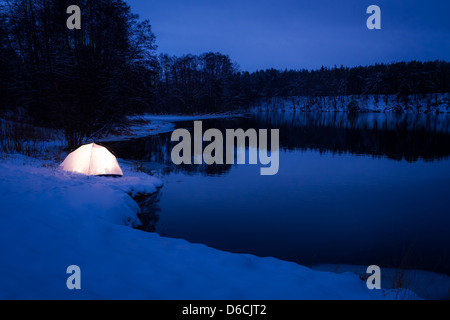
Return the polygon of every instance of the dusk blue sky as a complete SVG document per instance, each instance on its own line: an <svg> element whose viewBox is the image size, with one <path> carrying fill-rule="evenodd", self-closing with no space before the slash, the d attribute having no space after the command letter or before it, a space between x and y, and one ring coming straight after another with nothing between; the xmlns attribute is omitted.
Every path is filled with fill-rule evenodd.
<svg viewBox="0 0 450 320"><path fill-rule="evenodd" d="M158 52L174 55L195 54L212 51L227 54L245 70L253 71L272 67L278 69L313 69L323 66L344 66L367 65L379 62L389 62L419 60L450 60L450 0L407 1L391 0L344 0L338 1L326 0L225 0L127 0L133 12L139 14L141 18L150 20L157 38ZM366 12L368 6L373 4L380 6L382 13L382 30L367 30L366 21L369 16Z"/></svg>

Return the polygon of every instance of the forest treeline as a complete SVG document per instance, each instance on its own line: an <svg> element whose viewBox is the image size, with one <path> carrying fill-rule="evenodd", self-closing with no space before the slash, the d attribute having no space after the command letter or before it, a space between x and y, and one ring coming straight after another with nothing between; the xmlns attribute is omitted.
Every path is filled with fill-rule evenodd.
<svg viewBox="0 0 450 320"><path fill-rule="evenodd" d="M76 146L83 140L122 124L126 114L146 112L163 113L188 113L225 111L250 107L274 97L309 96L314 97L360 95L396 94L399 101L405 101L412 95L423 95L429 93L450 92L450 63L443 61L398 63L349 68L344 67L324 68L317 70L278 70L272 69L253 72L242 71L227 55L212 52L199 55L170 56L166 54L156 55L156 39L148 20L140 21L123 0L80 0L76 1L82 12L82 30L69 30L66 25L67 16L66 9L73 1L61 0L0 0L0 113L26 116L28 120L47 126L64 129L69 146Z"/></svg>
<svg viewBox="0 0 450 320"><path fill-rule="evenodd" d="M1 100L1 108L25 114L29 119L45 125L64 129L69 146L79 145L84 138L92 136L120 122L124 115L140 108L144 101L151 101L151 88L155 86L156 77L155 38L148 21L138 21L138 17L131 13L129 6L124 1L110 0L82 0L76 1L82 12L82 30L69 30L66 25L68 17L66 10L73 2L62 0L10 0L1 2L0 28L1 58L0 66Z"/></svg>

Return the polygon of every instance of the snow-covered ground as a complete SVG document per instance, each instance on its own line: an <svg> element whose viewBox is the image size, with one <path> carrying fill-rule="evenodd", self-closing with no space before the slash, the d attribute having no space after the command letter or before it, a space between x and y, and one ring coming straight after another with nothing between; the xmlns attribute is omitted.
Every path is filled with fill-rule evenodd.
<svg viewBox="0 0 450 320"><path fill-rule="evenodd" d="M41 157L54 157L56 153L63 149L65 145L65 139L62 130L44 128L16 121L6 120L0 117L0 159L3 154L19 153L27 155L38 155Z"/></svg>
<svg viewBox="0 0 450 320"><path fill-rule="evenodd" d="M157 235L132 229L139 223L137 216L139 208L130 195L155 192L162 182L158 179L136 171L125 162L120 162L125 176L120 179L82 176L60 171L55 163L17 155L4 158L0 164L0 299L388 299L417 298L412 292L389 290L370 291L359 277L352 273L339 274L313 270L296 264L275 259L228 253L180 240L163 238ZM81 269L81 290L69 291L66 286L67 266L78 265Z"/></svg>
<svg viewBox="0 0 450 320"><path fill-rule="evenodd" d="M129 124L126 129L118 129L113 133L99 137L99 141L107 142L108 141L120 141L144 137L163 133L172 132L175 128L175 123L177 122L201 120L224 118L230 118L243 115L231 113L212 113L214 114L192 115L159 115L147 114L131 116L126 117Z"/></svg>
<svg viewBox="0 0 450 320"><path fill-rule="evenodd" d="M382 288L405 287L416 293L421 297L425 299L438 300L447 300L450 295L450 276L421 270L404 270L389 268L383 268L382 271L381 284ZM367 267L355 265L330 265L325 264L312 267L314 270L323 271L332 271L336 273L346 273L351 272L361 277L364 277Z"/></svg>

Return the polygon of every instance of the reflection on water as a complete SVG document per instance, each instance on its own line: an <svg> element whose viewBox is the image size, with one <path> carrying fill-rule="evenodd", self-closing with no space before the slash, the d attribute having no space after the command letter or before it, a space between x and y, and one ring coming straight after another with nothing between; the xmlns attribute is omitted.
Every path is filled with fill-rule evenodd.
<svg viewBox="0 0 450 320"><path fill-rule="evenodd" d="M348 152L354 154L362 154L376 156L383 156L397 160L417 161L418 159L431 160L440 159L446 157L450 154L450 141L449 137L450 117L446 115L396 114L368 113L364 114L346 113L310 113L292 115L292 121L288 121L291 115L265 117L260 115L266 122L280 128L283 133L281 143L288 149L292 150L301 149L328 151L334 153Z"/></svg>
<svg viewBox="0 0 450 320"><path fill-rule="evenodd" d="M421 114L343 113L258 113L246 118L237 118L233 120L222 120L218 119L203 121L204 132L210 128L218 128L224 133L226 129L248 128L263 129L280 129L280 149L286 151L312 150L336 154L349 153L357 155L368 155L412 162L422 159L428 161L443 159L450 156L450 116L445 114L431 115ZM222 175L230 171L231 165L197 165L193 166L189 165L174 166L170 157L171 151L175 143L171 142L171 134L168 133L135 140L131 142L113 142L108 144L116 153L119 157L143 161L159 163L167 165L166 172L182 171L190 174ZM178 123L179 127L193 129L193 122Z"/></svg>
<svg viewBox="0 0 450 320"><path fill-rule="evenodd" d="M226 129L249 128L280 129L280 173L272 177L259 176L260 165L174 166L169 158L173 145L169 134L109 144L119 157L139 161L148 172L156 171L163 178L165 185L159 194L142 206L147 212L144 229L165 236L184 239L228 251L275 257L308 265L323 263L371 265L425 269L432 271L450 273L450 237L447 229L450 224L448 188L450 181L450 117L445 115L314 113L256 113L244 119L203 121L204 131L209 128ZM193 122L184 122L177 126L193 129Z"/></svg>

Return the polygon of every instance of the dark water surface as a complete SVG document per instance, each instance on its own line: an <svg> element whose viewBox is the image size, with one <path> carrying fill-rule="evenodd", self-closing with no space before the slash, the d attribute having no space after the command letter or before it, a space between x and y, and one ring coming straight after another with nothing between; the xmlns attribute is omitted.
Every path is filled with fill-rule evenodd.
<svg viewBox="0 0 450 320"><path fill-rule="evenodd" d="M275 257L308 265L323 263L370 265L375 264L388 267L416 268L450 274L450 115L314 113L280 113L260 113L244 118L207 120L202 122L204 129L271 128L280 129L280 170L276 176L260 176L260 165L176 166L171 163L170 154L174 143L170 142L170 134L108 144L120 158L133 160L144 169L160 175L165 183L159 194L146 203L146 229L167 237L180 238L227 251ZM183 122L176 126L191 129L194 122Z"/></svg>

